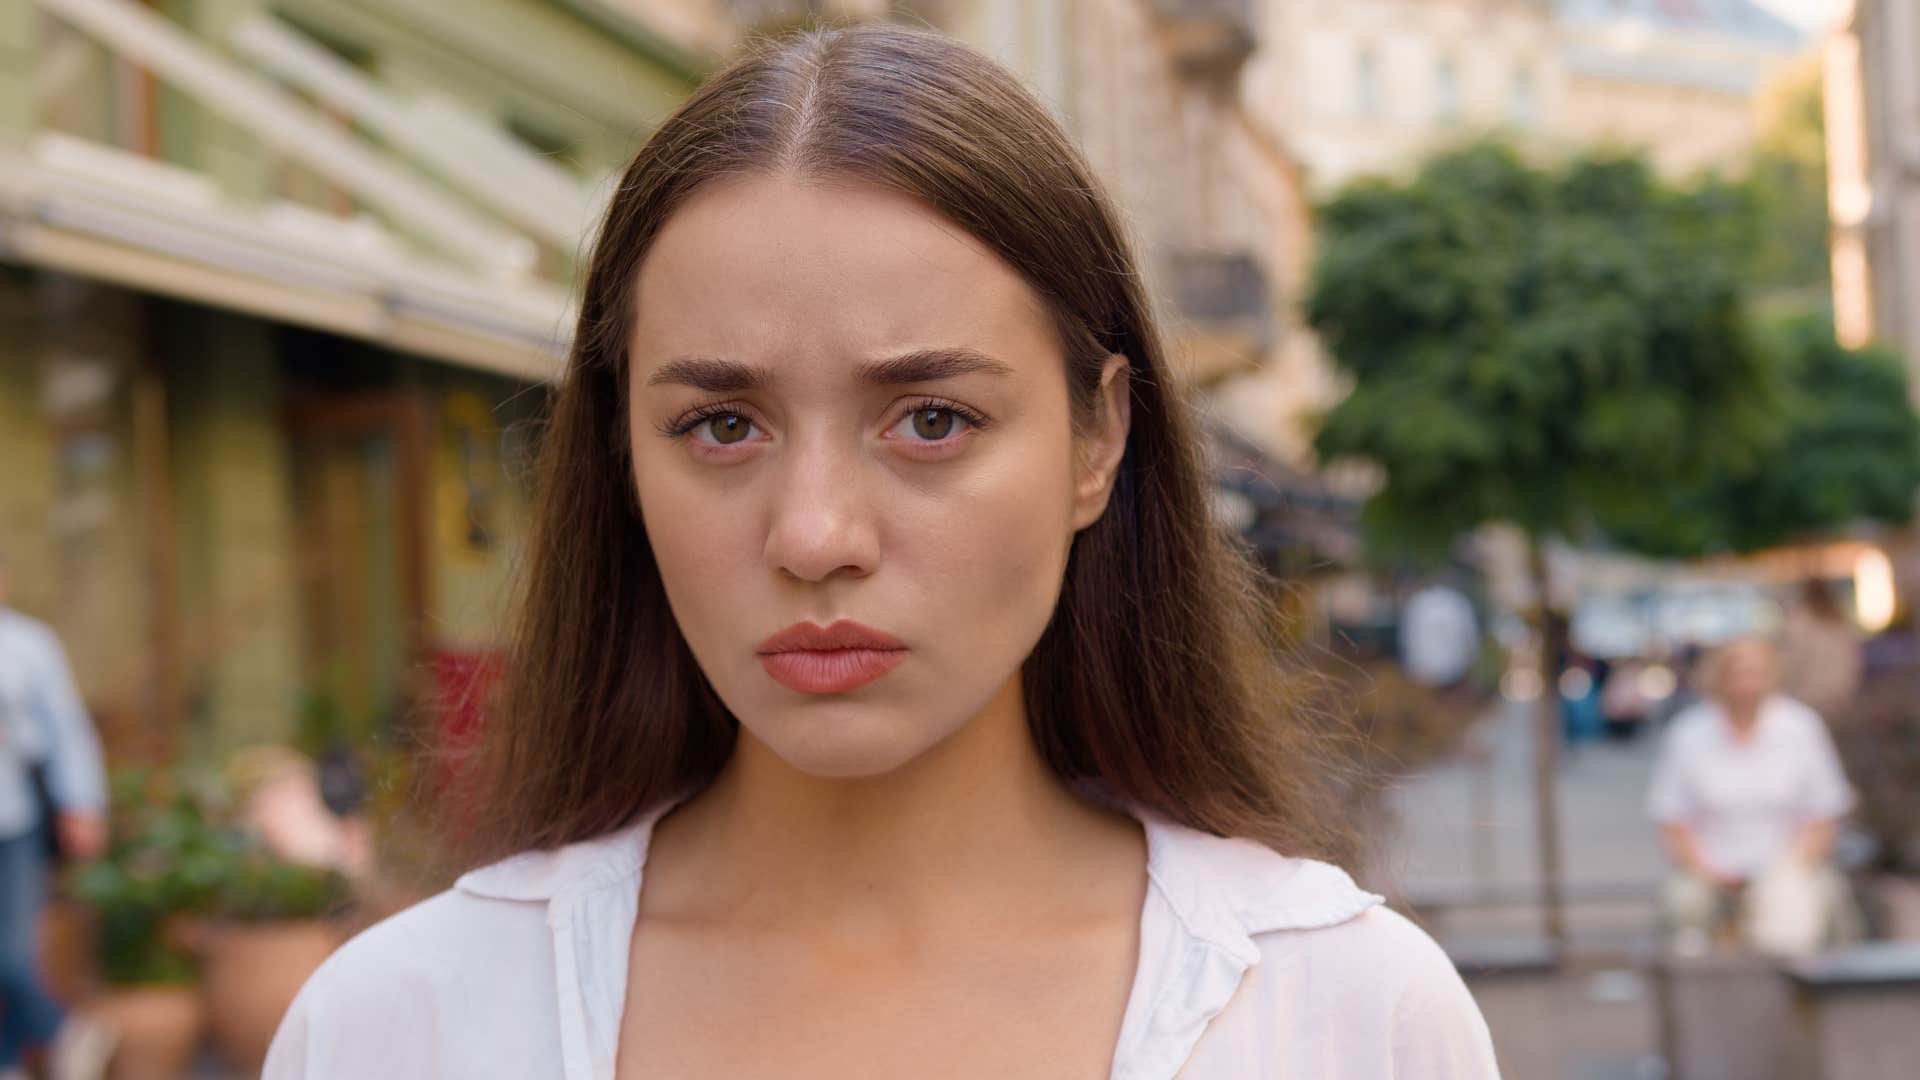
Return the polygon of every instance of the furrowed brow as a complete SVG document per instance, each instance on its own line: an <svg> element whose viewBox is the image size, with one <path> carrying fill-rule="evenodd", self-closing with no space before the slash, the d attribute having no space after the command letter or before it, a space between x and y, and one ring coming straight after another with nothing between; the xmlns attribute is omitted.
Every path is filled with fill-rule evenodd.
<svg viewBox="0 0 1920 1080"><path fill-rule="evenodd" d="M708 393L732 393L765 388L773 382L772 374L767 368L731 361L701 357L683 357L669 361L650 374L647 380L648 386L674 384L684 385Z"/></svg>
<svg viewBox="0 0 1920 1080"><path fill-rule="evenodd" d="M1012 370L1008 365L986 354L963 348L936 348L916 351L862 365L858 374L862 381L878 385L891 385L931 381L978 373L1001 375L1010 374Z"/></svg>

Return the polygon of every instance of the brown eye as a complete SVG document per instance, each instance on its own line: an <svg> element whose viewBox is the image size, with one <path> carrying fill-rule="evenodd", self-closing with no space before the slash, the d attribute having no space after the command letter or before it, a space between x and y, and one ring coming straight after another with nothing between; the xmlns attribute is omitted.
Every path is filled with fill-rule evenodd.
<svg viewBox="0 0 1920 1080"><path fill-rule="evenodd" d="M723 445L735 444L745 440L751 430L751 422L743 416L730 413L711 417L705 425L714 442Z"/></svg>
<svg viewBox="0 0 1920 1080"><path fill-rule="evenodd" d="M952 410L940 408L918 409L913 415L913 429L918 436L929 441L937 441L945 439L951 435L954 429L955 415Z"/></svg>

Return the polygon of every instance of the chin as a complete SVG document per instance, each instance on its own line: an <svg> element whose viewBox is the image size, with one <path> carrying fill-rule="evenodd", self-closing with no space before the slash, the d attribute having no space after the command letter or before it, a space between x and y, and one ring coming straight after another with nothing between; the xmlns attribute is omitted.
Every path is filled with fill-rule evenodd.
<svg viewBox="0 0 1920 1080"><path fill-rule="evenodd" d="M765 719L750 724L743 721L742 728L793 770L823 779L857 779L886 775L910 763L957 731L965 718L949 723L931 723L924 712L912 717L905 710L838 703L782 708L761 714Z"/></svg>

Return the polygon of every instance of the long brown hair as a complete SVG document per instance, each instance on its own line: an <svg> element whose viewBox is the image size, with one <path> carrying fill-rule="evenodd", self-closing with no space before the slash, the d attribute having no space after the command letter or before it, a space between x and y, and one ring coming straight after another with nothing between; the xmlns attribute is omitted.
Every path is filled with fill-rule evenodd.
<svg viewBox="0 0 1920 1080"><path fill-rule="evenodd" d="M720 178L769 173L879 185L907 194L952 220L1016 268L1050 307L1064 344L1076 424L1092 418L1103 360L1118 352L1131 364L1132 427L1106 513L1075 538L1057 611L1022 671L1033 738L1057 774L1200 830L1256 839L1292 854L1343 857L1341 810L1315 720L1275 660L1272 623L1255 574L1213 526L1192 423L1173 388L1134 258L1110 203L1061 128L1011 74L970 49L932 33L872 25L812 31L762 45L703 85L642 147L621 178L592 256L571 356L556 392L538 474L541 487L501 689L489 713L468 808L472 861L594 837L712 778L730 753L738 728L704 678L673 620L637 506L626 424L627 349L635 272L665 220L697 189Z"/></svg>

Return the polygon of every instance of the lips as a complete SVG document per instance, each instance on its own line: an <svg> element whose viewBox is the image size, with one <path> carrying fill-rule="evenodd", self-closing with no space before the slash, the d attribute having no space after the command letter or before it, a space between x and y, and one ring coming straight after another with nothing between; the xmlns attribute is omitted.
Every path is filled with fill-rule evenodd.
<svg viewBox="0 0 1920 1080"><path fill-rule="evenodd" d="M795 692L811 694L847 693L878 680L906 658L907 646L891 636L848 620L840 620L824 629L808 622L794 625L767 639L756 649L762 665L776 682Z"/></svg>

